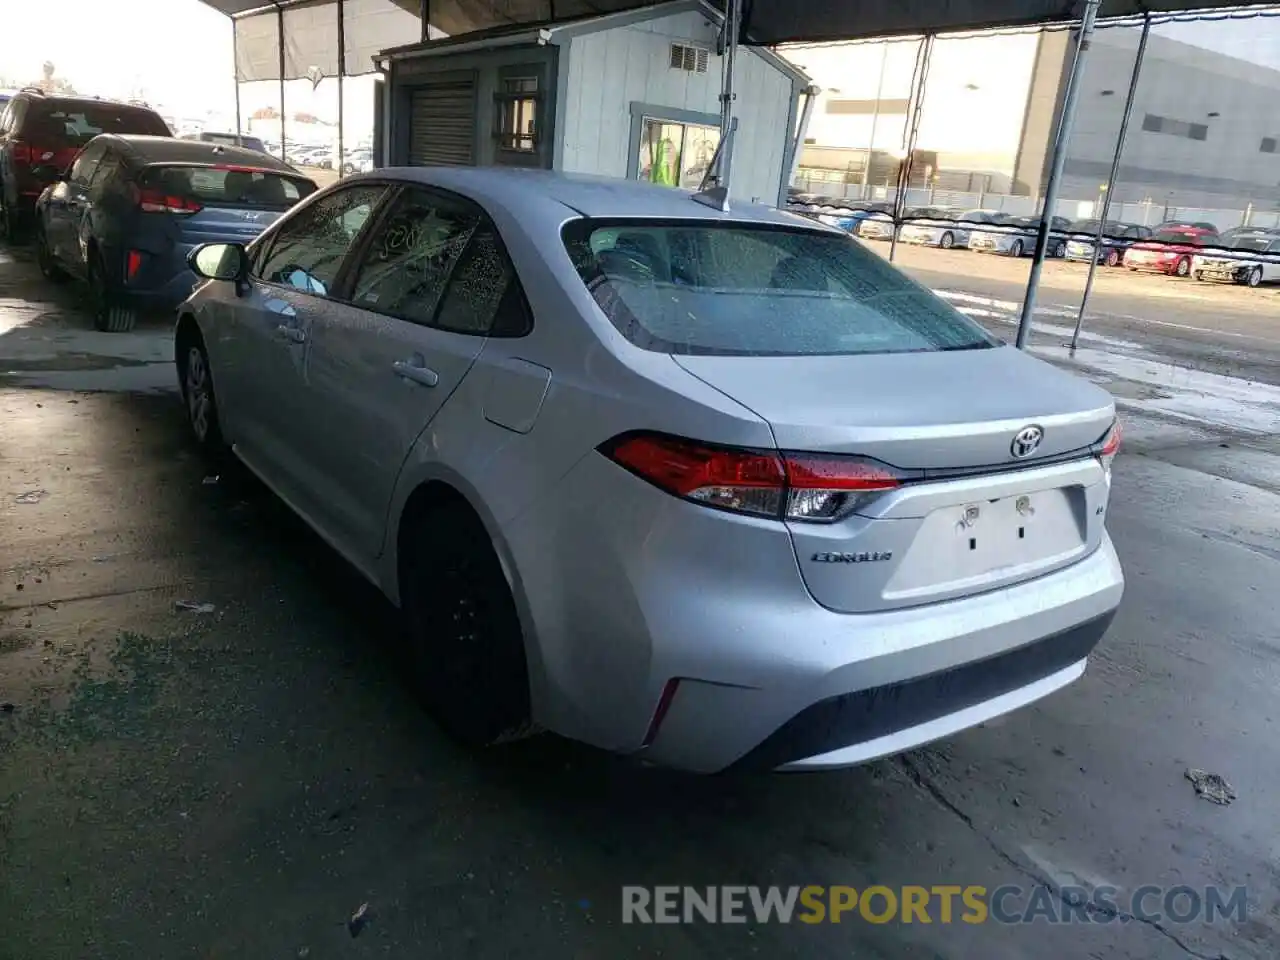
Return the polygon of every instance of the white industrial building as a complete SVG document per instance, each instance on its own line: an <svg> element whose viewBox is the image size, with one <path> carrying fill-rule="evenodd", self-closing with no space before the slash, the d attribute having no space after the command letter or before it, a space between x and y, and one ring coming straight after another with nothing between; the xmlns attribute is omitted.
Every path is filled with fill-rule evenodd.
<svg viewBox="0 0 1280 960"><path fill-rule="evenodd" d="M1175 207L1280 210L1280 71L1161 35L1158 28L1150 34L1113 201ZM1038 197L1042 191L1073 49L1071 32L1057 31L938 39L929 71L911 183L946 190ZM901 156L917 42L890 42L786 49L785 55L809 72L822 90L800 158L801 177L816 174L853 185L846 193L856 196L864 179L883 187L895 156ZM1061 196L1070 201L1097 201L1111 166L1141 31L1133 27L1103 27L1096 32L1080 82L1078 107L1066 156ZM1260 18L1258 28L1280 38L1280 19Z"/></svg>
<svg viewBox="0 0 1280 960"><path fill-rule="evenodd" d="M379 57L387 77L383 115L391 164L509 165L646 180L696 188L710 163L720 137L721 57L716 53L721 15L699 0L678 0L649 8L541 26L527 24L458 35L386 50ZM785 195L793 153L798 104L810 81L801 70L765 48L743 48L736 60L732 192L735 197L775 204Z"/></svg>

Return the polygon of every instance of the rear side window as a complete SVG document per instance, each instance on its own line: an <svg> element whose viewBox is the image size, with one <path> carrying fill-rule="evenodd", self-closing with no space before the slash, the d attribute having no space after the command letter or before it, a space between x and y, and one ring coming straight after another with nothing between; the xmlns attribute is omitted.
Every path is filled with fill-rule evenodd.
<svg viewBox="0 0 1280 960"><path fill-rule="evenodd" d="M104 103L64 108L56 104L43 105L28 118L27 128L23 132L24 137L35 140L43 138L80 147L101 133L144 135L170 137L170 131L158 115L150 111Z"/></svg>
<svg viewBox="0 0 1280 960"><path fill-rule="evenodd" d="M798 228L715 222L634 220L610 221L583 219L567 223L562 234L570 259L602 312L629 341L642 348L665 353L755 356L851 355L987 348L1000 343L945 302L846 236Z"/></svg>
<svg viewBox="0 0 1280 960"><path fill-rule="evenodd" d="M280 211L286 210L316 190L315 184L305 178L255 168L231 166L164 165L148 167L139 185L195 201L202 205L236 207Z"/></svg>

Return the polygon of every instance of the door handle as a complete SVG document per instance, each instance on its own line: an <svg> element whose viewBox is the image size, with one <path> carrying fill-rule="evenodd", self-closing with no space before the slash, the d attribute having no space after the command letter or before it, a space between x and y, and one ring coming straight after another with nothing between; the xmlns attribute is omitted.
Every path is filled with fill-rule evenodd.
<svg viewBox="0 0 1280 960"><path fill-rule="evenodd" d="M304 331L296 327L282 324L277 326L276 331L279 336L293 343L304 343L306 339L306 335Z"/></svg>
<svg viewBox="0 0 1280 960"><path fill-rule="evenodd" d="M422 365L420 358L415 358L414 362L402 361L393 362L393 370L398 377L426 387L436 387L439 382L439 375L434 371Z"/></svg>

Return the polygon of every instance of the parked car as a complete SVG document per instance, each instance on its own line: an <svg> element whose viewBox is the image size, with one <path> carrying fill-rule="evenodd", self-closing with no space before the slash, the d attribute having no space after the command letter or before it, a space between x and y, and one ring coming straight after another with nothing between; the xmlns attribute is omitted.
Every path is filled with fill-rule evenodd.
<svg viewBox="0 0 1280 960"><path fill-rule="evenodd" d="M170 138L102 135L91 140L75 158L67 175L42 193L36 207L36 244L39 269L51 281L70 276L87 284L92 296L94 324L98 329L117 332L133 328L138 307L172 307L188 296L197 280L185 261L189 252L203 242L222 240L250 240L299 200L315 191L316 185L277 160L245 148Z"/></svg>
<svg viewBox="0 0 1280 960"><path fill-rule="evenodd" d="M1041 217L1009 217L1004 222L971 232L968 244L970 250L993 253L1015 257L1034 256L1041 221ZM1071 224L1066 218L1054 216L1052 220L1047 257L1060 258L1065 256L1067 244L1067 229Z"/></svg>
<svg viewBox="0 0 1280 960"><path fill-rule="evenodd" d="M954 214L952 218L926 219L903 225L899 232L899 241L907 243L934 246L944 249L955 247L967 247L971 230L982 225L1003 223L1009 219L1007 215L997 211L976 209Z"/></svg>
<svg viewBox="0 0 1280 960"><path fill-rule="evenodd" d="M343 172L348 174L359 172L366 172L373 169L373 158L371 150L357 148L345 153L343 163Z"/></svg>
<svg viewBox="0 0 1280 960"><path fill-rule="evenodd" d="M1209 280L1230 281L1251 287L1280 280L1280 232L1269 230L1247 231L1243 230L1233 232L1231 239L1224 246L1240 252L1244 256L1233 256L1225 252L1212 251L1194 256L1192 262L1192 274L1196 280Z"/></svg>
<svg viewBox="0 0 1280 960"><path fill-rule="evenodd" d="M243 147L261 153L269 153L265 142L260 138L253 136L241 134L206 131L202 131L196 138L203 142Z"/></svg>
<svg viewBox="0 0 1280 960"><path fill-rule="evenodd" d="M103 132L170 136L170 132L158 114L150 108L104 100L48 95L34 87L17 92L0 114L0 238L16 239L33 214L35 203L41 192L67 169L81 148Z"/></svg>
<svg viewBox="0 0 1280 960"><path fill-rule="evenodd" d="M1218 238L1217 230L1196 226L1180 225L1173 227L1164 227L1154 230L1151 240L1134 244L1125 252L1122 263L1131 271L1145 271L1158 272L1187 278L1191 272L1192 259L1200 248L1214 243Z"/></svg>
<svg viewBox="0 0 1280 960"><path fill-rule="evenodd" d="M1125 251L1134 244L1151 238L1153 232L1151 228L1140 225L1111 221L1106 224L1102 241L1102 251L1098 256L1099 262L1109 267L1116 267L1121 264ZM1068 260L1089 262L1093 260L1099 223L1097 219L1075 221L1068 229L1069 237L1065 255Z"/></svg>
<svg viewBox="0 0 1280 960"><path fill-rule="evenodd" d="M213 455L237 455L403 610L413 676L440 724L465 743L489 744L534 727L691 771L841 767L911 748L1035 700L1077 679L1122 597L1123 576L1103 523L1119 434L1112 397L1091 383L1005 344L847 235L800 217L745 203L724 214L663 186L499 168L392 168L342 179L298 206L250 245L208 244L191 254L197 272L209 278L179 310L174 354L193 435Z"/></svg>
<svg viewBox="0 0 1280 960"><path fill-rule="evenodd" d="M888 217L891 221L891 215L887 213L887 205L876 202L859 202L836 208L823 208L823 212L816 214L815 219L821 222L857 236L862 224L870 218L879 217Z"/></svg>
<svg viewBox="0 0 1280 960"><path fill-rule="evenodd" d="M1177 229L1189 228L1216 233L1218 229L1214 223L1203 221L1168 220L1160 223L1155 226L1152 230Z"/></svg>

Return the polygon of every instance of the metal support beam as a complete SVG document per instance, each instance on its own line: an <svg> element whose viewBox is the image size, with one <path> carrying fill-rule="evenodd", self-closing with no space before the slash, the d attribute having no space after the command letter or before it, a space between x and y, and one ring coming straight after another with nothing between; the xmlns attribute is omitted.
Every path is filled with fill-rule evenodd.
<svg viewBox="0 0 1280 960"><path fill-rule="evenodd" d="M872 118L869 142L861 186L860 199L867 200L870 189L870 174L881 105L887 62L888 41L884 41L881 46L882 54L879 73L874 110Z"/></svg>
<svg viewBox="0 0 1280 960"><path fill-rule="evenodd" d="M426 41L430 39L429 29L430 11L430 0L420 0L419 4L420 26L420 41Z"/></svg>
<svg viewBox="0 0 1280 960"><path fill-rule="evenodd" d="M786 186L794 184L801 158L804 143L817 99L822 89L815 85L808 85L802 94L805 98L797 128L794 133L794 141L790 167L787 175Z"/></svg>
<svg viewBox="0 0 1280 960"><path fill-rule="evenodd" d="M1055 139L1050 173L1046 186L1040 226L1018 327L1016 345L1020 349L1024 349L1028 340L1043 263L1047 253L1053 216L1065 163L1067 147L1072 127L1081 77L1089 49L1101 0L1086 0L1076 50L1068 77L1063 102L1062 114Z"/></svg>
<svg viewBox="0 0 1280 960"><path fill-rule="evenodd" d="M285 114L285 46L284 13L283 8L277 7L278 48L279 97L280 107L280 159L286 162L286 149L285 145L286 137L285 129L286 125Z"/></svg>
<svg viewBox="0 0 1280 960"><path fill-rule="evenodd" d="M232 29L233 37L233 79L235 95L235 104L236 132L237 138L242 134L241 98L238 65L238 46L236 24L234 19L229 20Z"/></svg>
<svg viewBox="0 0 1280 960"><path fill-rule="evenodd" d="M709 167L704 176L698 191L693 197L695 201L723 212L728 212L734 141L737 123L732 110L734 98L734 69L741 30L742 0L727 0L721 38L722 76L720 128L720 139Z"/></svg>
<svg viewBox="0 0 1280 960"><path fill-rule="evenodd" d="M337 87L338 105L337 115L338 119L337 154L336 169L340 179L344 174L344 91L343 80L345 72L345 33L344 0L336 0L337 30L338 62Z"/></svg>
<svg viewBox="0 0 1280 960"><path fill-rule="evenodd" d="M917 143L929 68L935 39L933 34L926 34L918 48L912 83L909 120L905 135L904 148L905 154L899 165L897 190L893 206L893 228L889 256L890 263L895 259L900 225L904 217L910 181L910 174Z"/></svg>
<svg viewBox="0 0 1280 960"><path fill-rule="evenodd" d="M1076 350L1086 309L1091 293L1099 258L1102 252L1104 235L1132 113L1151 28L1151 14L1145 14L1117 139L1115 150L1099 218L1099 225L1085 285L1070 345L1071 353Z"/></svg>

